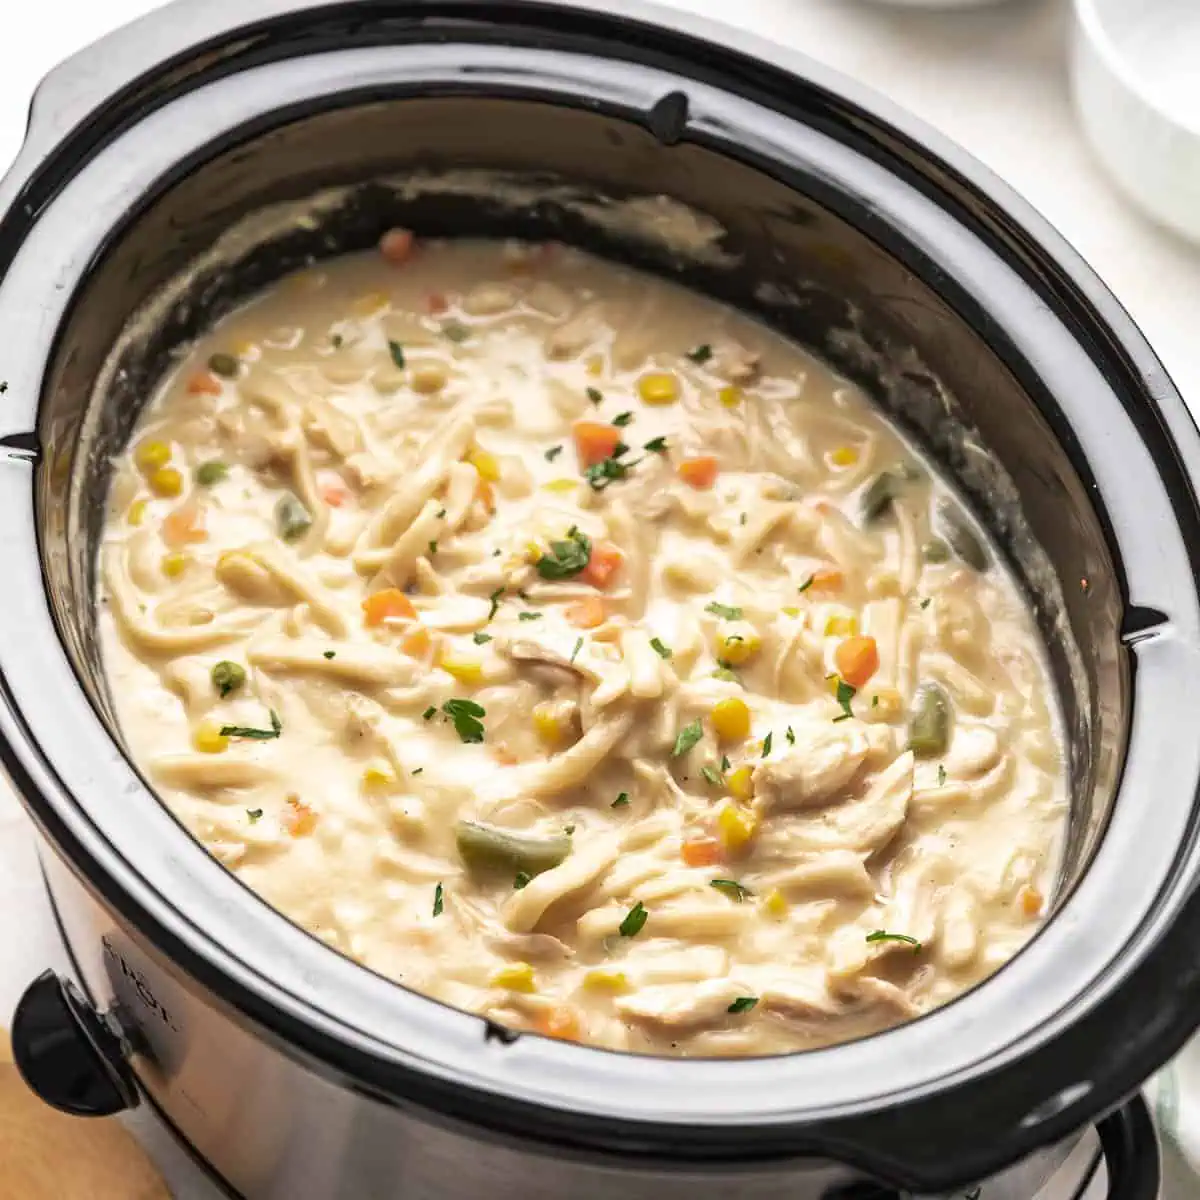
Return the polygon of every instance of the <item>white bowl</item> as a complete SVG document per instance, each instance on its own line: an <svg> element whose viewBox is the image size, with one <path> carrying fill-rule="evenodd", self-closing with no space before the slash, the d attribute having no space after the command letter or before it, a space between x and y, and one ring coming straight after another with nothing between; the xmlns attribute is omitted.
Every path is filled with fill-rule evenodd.
<svg viewBox="0 0 1200 1200"><path fill-rule="evenodd" d="M1075 0L1075 23L1071 54L1074 98L1083 127L1098 156L1124 191L1153 218L1190 239L1200 241L1200 0Z"/></svg>

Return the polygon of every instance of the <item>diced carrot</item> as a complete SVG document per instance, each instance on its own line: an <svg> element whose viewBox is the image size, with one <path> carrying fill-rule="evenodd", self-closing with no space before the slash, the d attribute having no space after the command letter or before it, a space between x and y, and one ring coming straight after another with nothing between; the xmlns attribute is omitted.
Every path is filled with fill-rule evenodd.
<svg viewBox="0 0 1200 1200"><path fill-rule="evenodd" d="M621 441L621 433L619 428L613 425L587 421L578 421L573 427L573 437L580 465L585 468L593 466L611 457Z"/></svg>
<svg viewBox="0 0 1200 1200"><path fill-rule="evenodd" d="M377 626L390 618L402 618L413 619L417 616L415 609L408 597L397 588L386 588L369 596L362 601L365 624L369 627Z"/></svg>
<svg viewBox="0 0 1200 1200"><path fill-rule="evenodd" d="M721 861L721 847L719 841L708 837L684 841L681 847L681 857L686 865L694 867L713 866Z"/></svg>
<svg viewBox="0 0 1200 1200"><path fill-rule="evenodd" d="M603 624L608 616L607 607L602 597L589 595L568 607L565 613L566 619L577 628L586 629L594 629Z"/></svg>
<svg viewBox="0 0 1200 1200"><path fill-rule="evenodd" d="M289 834L294 837L304 836L310 833L315 829L318 819L318 814L308 805L295 796L287 796L288 808L283 817L283 823Z"/></svg>
<svg viewBox="0 0 1200 1200"><path fill-rule="evenodd" d="M501 765L510 766L515 766L519 761L516 755L505 746L497 744L490 747L492 755Z"/></svg>
<svg viewBox="0 0 1200 1200"><path fill-rule="evenodd" d="M188 503L174 510L164 518L161 531L164 542L170 546L177 547L206 540L208 535L203 525L203 511L197 504Z"/></svg>
<svg viewBox="0 0 1200 1200"><path fill-rule="evenodd" d="M566 1006L556 1006L543 1011L537 1018L537 1030L544 1035L564 1040L579 1041L582 1035L582 1025L578 1013L573 1009Z"/></svg>
<svg viewBox="0 0 1200 1200"><path fill-rule="evenodd" d="M874 638L869 636L851 636L839 642L834 654L834 659L838 672L845 681L857 689L863 687L878 669L880 660L877 645Z"/></svg>
<svg viewBox="0 0 1200 1200"><path fill-rule="evenodd" d="M718 475L718 460L713 456L699 456L683 460L678 467L678 473L681 479L694 488L701 490L706 490L712 487Z"/></svg>
<svg viewBox="0 0 1200 1200"><path fill-rule="evenodd" d="M411 257L414 246L414 234L409 230L397 227L390 229L384 233L379 242L379 251L383 258L390 264L394 266L403 265Z"/></svg>
<svg viewBox="0 0 1200 1200"><path fill-rule="evenodd" d="M844 576L842 571L835 567L822 567L814 571L812 578L812 588L817 591L833 593L840 592L844 585Z"/></svg>
<svg viewBox="0 0 1200 1200"><path fill-rule="evenodd" d="M615 546L606 542L593 543L588 563L578 577L582 582L601 589L606 588L623 562L623 555Z"/></svg>
<svg viewBox="0 0 1200 1200"><path fill-rule="evenodd" d="M340 508L352 497L348 488L340 481L331 479L323 483L320 488L320 494L322 501L331 507Z"/></svg>
<svg viewBox="0 0 1200 1200"><path fill-rule="evenodd" d="M187 393L195 395L220 395L222 391L222 385L218 378L211 372L200 372L190 378L187 387Z"/></svg>
<svg viewBox="0 0 1200 1200"><path fill-rule="evenodd" d="M447 311L449 304L447 297L443 293L437 292L430 292L426 298L426 306L430 314L435 315L439 315Z"/></svg>
<svg viewBox="0 0 1200 1200"><path fill-rule="evenodd" d="M1038 889L1030 886L1022 888L1019 897L1021 909L1026 916L1033 917L1041 913L1044 903L1044 897Z"/></svg>
<svg viewBox="0 0 1200 1200"><path fill-rule="evenodd" d="M424 626L418 623L408 630L400 641L400 648L406 654L415 658L425 658L429 653L432 646L432 640L429 630Z"/></svg>

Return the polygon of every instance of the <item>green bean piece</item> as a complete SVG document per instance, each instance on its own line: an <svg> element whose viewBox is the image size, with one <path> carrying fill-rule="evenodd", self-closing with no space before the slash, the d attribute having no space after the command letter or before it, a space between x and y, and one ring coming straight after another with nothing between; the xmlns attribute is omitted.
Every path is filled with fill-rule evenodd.
<svg viewBox="0 0 1200 1200"><path fill-rule="evenodd" d="M237 377L240 371L240 362L235 356L225 353L214 353L208 360L208 367L215 374L221 377L231 379Z"/></svg>
<svg viewBox="0 0 1200 1200"><path fill-rule="evenodd" d="M455 828L456 845L461 859L470 869L522 872L532 877L561 864L571 852L572 840L566 833L546 836L516 832L477 822L459 821Z"/></svg>
<svg viewBox="0 0 1200 1200"><path fill-rule="evenodd" d="M920 685L915 695L909 718L909 747L917 757L927 758L939 756L945 752L949 744L952 718L951 702L942 688L934 682Z"/></svg>
<svg viewBox="0 0 1200 1200"><path fill-rule="evenodd" d="M228 467L225 463L218 460L210 460L201 464L196 468L195 475L196 482L202 486L212 486L224 480L228 474Z"/></svg>
<svg viewBox="0 0 1200 1200"><path fill-rule="evenodd" d="M979 572L985 572L990 564L990 555L965 516L955 504L949 501L943 501L939 504L938 513L945 538L955 555L967 565Z"/></svg>
<svg viewBox="0 0 1200 1200"><path fill-rule="evenodd" d="M940 538L934 537L923 544L921 553L924 561L933 564L939 564L948 561L951 555L951 550L947 543Z"/></svg>
<svg viewBox="0 0 1200 1200"><path fill-rule="evenodd" d="M303 536L312 525L312 516L302 501L291 492L285 492L279 499L275 508L275 520L280 536L286 541L294 541Z"/></svg>
<svg viewBox="0 0 1200 1200"><path fill-rule="evenodd" d="M890 508L893 502L898 496L904 483L903 479L898 473L885 470L875 477L862 494L861 503L861 512L864 523L870 524L879 520Z"/></svg>

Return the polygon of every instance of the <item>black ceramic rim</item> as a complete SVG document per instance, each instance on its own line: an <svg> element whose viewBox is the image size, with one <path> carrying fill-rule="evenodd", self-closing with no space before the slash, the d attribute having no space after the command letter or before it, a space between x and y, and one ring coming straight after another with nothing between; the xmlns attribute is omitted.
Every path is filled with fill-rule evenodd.
<svg viewBox="0 0 1200 1200"><path fill-rule="evenodd" d="M46 835L93 891L130 926L284 1050L382 1100L403 1099L507 1133L566 1147L733 1163L808 1153L840 1157L914 1190L933 1191L986 1175L1114 1106L1187 1038L1200 996L1200 902L1184 902L1195 869L1194 822L1196 755L1135 711L1130 771L1116 815L1127 839L1130 808L1150 786L1147 765L1169 752L1181 781L1170 780L1180 844L1168 850L1137 928L1113 936L1122 914L1110 919L1107 967L1091 996L1076 996L985 1060L966 1053L956 1070L899 1090L889 1078L918 1047L996 1006L1038 953L1049 955L1072 921L1081 947L1105 936L1077 896L1024 955L986 986L929 1017L881 1037L794 1058L741 1062L644 1060L525 1037L512 1046L480 1038L481 1022L401 990L338 958L258 904L192 843L167 845L172 888L152 887L127 849L150 829L119 839L73 795L137 805L145 791L71 681L52 698L36 693L72 677L35 584L4 603L0 653L4 763ZM1136 580L1147 521L1160 518L1169 596L1138 592L1127 597L1171 614L1175 631L1132 647L1141 681L1159 680L1182 712L1195 711L1196 689L1177 678L1196 653L1197 513L1188 466L1200 453L1190 418L1148 347L1104 287L1041 220L963 154L828 71L741 37L674 14L670 31L644 10L603 12L533 3L332 4L262 24L245 22L246 4L176 6L111 39L92 54L149 70L92 112L0 191L9 211L0 224L0 263L15 269L102 154L198 87L329 47L413 40L491 48L510 42L532 95L562 94L528 67L541 51L589 55L589 65L616 62L627 76L650 70L699 88L725 88L778 113L802 112L809 125L855 124L877 160L918 190L935 193L955 224L997 254L1061 323L1055 347L1072 346L1106 388L1111 418L1159 459L1153 487L1141 505L1110 503L1129 482L1113 477L1099 498L1115 537L1114 556ZM28 463L9 461L0 477L1 536L20 584L37 567ZM197 896L215 893L260 933L261 956L233 954L190 918ZM795 1091L795 1078L833 1070L835 1064L860 1064L870 1072L865 1091L845 1104L817 1103ZM18 402L31 420L49 348L33 337L12 371ZM1080 892L1116 884L1112 828ZM392 1021L348 1001L385 989ZM586 1085L586 1097L566 1105L559 1088L569 1076ZM1084 446L1091 464L1104 456L1096 428ZM638 1105L641 1096L677 1099L657 1112ZM472 85L460 79L456 95L488 90L483 73ZM51 710L73 720L68 738L46 716ZM203 48L208 66L189 79L185 68ZM1035 362L1013 352L1011 364L1029 378ZM1072 428L1078 412L1057 411L1056 429ZM179 47L177 56L154 68L163 44ZM951 296L960 311L974 302L966 289ZM143 812L177 840L177 827ZM322 989L348 1002L323 1006ZM87 261L66 262L78 279ZM40 654L44 678L29 678ZM281 6L261 0L263 17ZM60 302L44 296L43 316Z"/></svg>

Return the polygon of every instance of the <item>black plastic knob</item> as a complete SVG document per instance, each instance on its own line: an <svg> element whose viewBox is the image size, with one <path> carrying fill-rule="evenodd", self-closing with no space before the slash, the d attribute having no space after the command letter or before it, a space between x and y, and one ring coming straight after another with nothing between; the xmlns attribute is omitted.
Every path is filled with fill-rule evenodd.
<svg viewBox="0 0 1200 1200"><path fill-rule="evenodd" d="M14 1062L27 1085L47 1104L72 1115L103 1116L138 1106L139 1097L134 1077L124 1055L121 1040L105 1023L72 982L47 970L27 987L16 1008L11 1033Z"/></svg>

